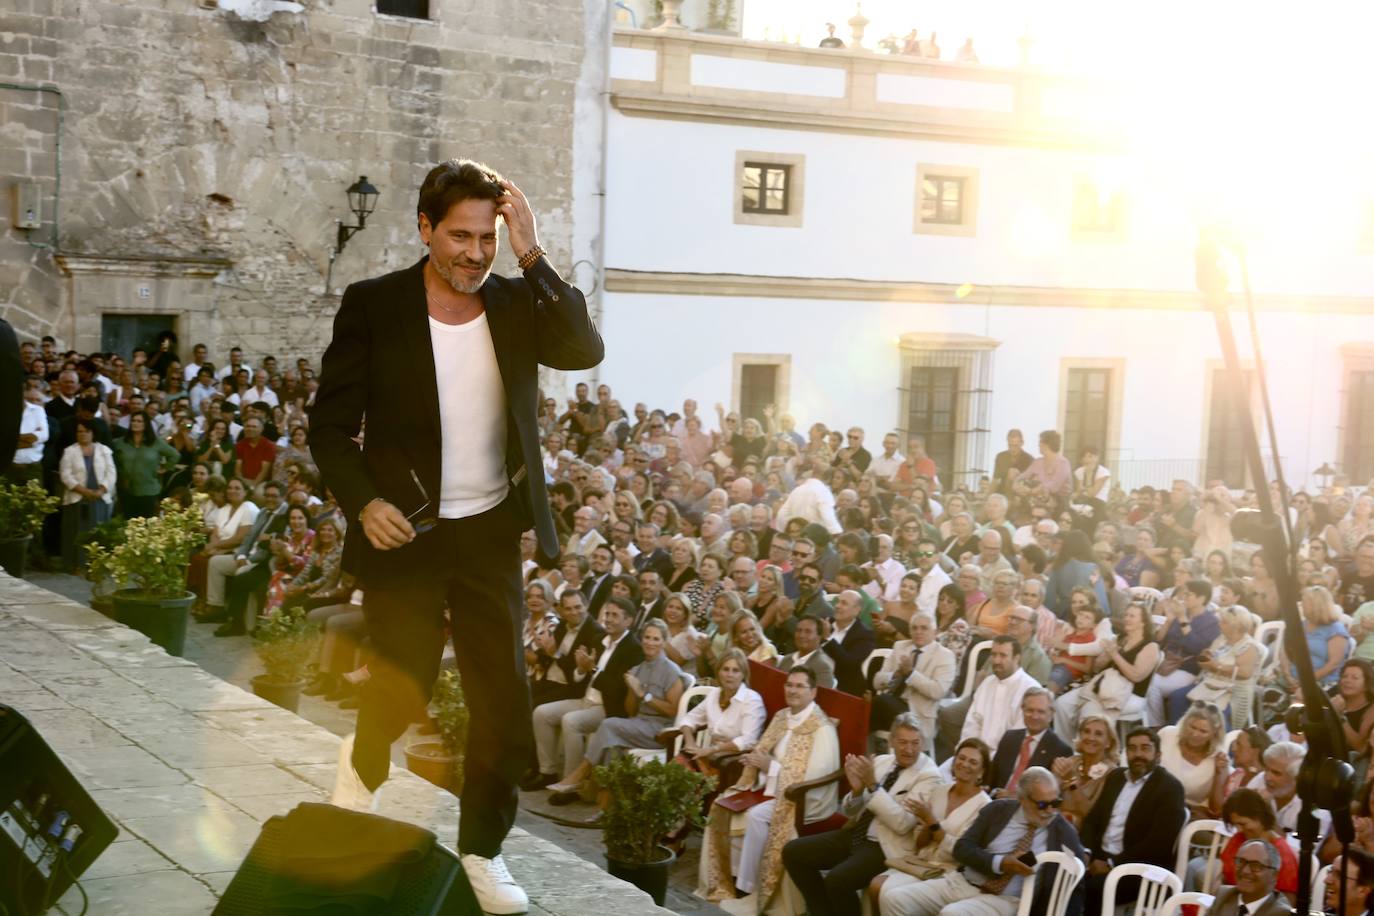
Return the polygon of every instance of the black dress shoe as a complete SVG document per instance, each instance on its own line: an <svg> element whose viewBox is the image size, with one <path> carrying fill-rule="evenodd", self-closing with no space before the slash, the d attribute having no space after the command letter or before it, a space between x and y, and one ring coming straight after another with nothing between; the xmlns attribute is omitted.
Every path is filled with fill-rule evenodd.
<svg viewBox="0 0 1374 916"><path fill-rule="evenodd" d="M559 777L555 774L548 774L536 771L526 775L524 780L520 783L520 789L528 792L539 791L557 782Z"/></svg>
<svg viewBox="0 0 1374 916"><path fill-rule="evenodd" d="M227 621L219 626L212 634L216 637L223 637L242 636L247 634L247 630L241 622L233 621Z"/></svg>
<svg viewBox="0 0 1374 916"><path fill-rule="evenodd" d="M228 621L230 619L227 611L220 611L215 613L206 612L193 614L193 618L200 623L220 623Z"/></svg>

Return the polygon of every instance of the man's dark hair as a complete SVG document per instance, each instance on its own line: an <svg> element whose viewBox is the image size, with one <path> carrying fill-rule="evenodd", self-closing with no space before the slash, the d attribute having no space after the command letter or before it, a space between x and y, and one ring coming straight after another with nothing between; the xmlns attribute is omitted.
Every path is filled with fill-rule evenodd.
<svg viewBox="0 0 1374 916"><path fill-rule="evenodd" d="M612 595L606 598L603 607L613 606L620 609L623 614L627 619L632 621L636 615L636 609L630 600L618 596Z"/></svg>
<svg viewBox="0 0 1374 916"><path fill-rule="evenodd" d="M861 537L852 531L848 531L840 535L836 542L837 548L842 547L847 547L856 551L856 555L862 559L866 560L868 551L866 545ZM851 510L857 512L859 510Z"/></svg>
<svg viewBox="0 0 1374 916"><path fill-rule="evenodd" d="M799 537L794 539L792 543L793 549L795 549L799 546L804 544L811 547L814 551L816 548L816 543L809 538L805 537Z"/></svg>
<svg viewBox="0 0 1374 916"><path fill-rule="evenodd" d="M567 599L574 598L585 605L586 603L585 597L581 592L574 588L566 588L561 594L559 598L559 604L565 603Z"/></svg>
<svg viewBox="0 0 1374 916"><path fill-rule="evenodd" d="M1201 600L1205 602L1210 600L1212 593L1212 585L1206 579L1190 579L1184 586L1186 590L1190 592Z"/></svg>
<svg viewBox="0 0 1374 916"><path fill-rule="evenodd" d="M178 341L177 335L172 330L164 330L159 332L156 338L156 342L160 344L165 340L175 345Z"/></svg>
<svg viewBox="0 0 1374 916"><path fill-rule="evenodd" d="M1059 452L1062 443L1062 439L1060 433L1054 430L1046 430L1041 433L1038 440L1055 452Z"/></svg>
<svg viewBox="0 0 1374 916"><path fill-rule="evenodd" d="M868 576L865 570L856 564L844 564L836 573L837 578L843 576L857 587L860 587L868 583Z"/></svg>
<svg viewBox="0 0 1374 916"><path fill-rule="evenodd" d="M1133 729L1127 734L1126 738L1127 744L1133 738L1141 736L1147 737L1153 746L1157 756L1160 750L1160 741L1155 731L1147 727L1142 726Z"/></svg>
<svg viewBox="0 0 1374 916"><path fill-rule="evenodd" d="M815 672L811 669L803 666L793 667L786 676L789 678L794 675L804 675L808 683L809 689L816 689L817 685L817 678Z"/></svg>
<svg viewBox="0 0 1374 916"><path fill-rule="evenodd" d="M1021 646L1014 636L1006 634L1001 634L994 637L993 641L994 645L1000 644L1011 646L1014 657L1019 657L1021 653Z"/></svg>
<svg viewBox="0 0 1374 916"><path fill-rule="evenodd" d="M818 564L811 563L804 564L796 570L798 577L804 572L809 569L815 573L818 583L824 580L823 572Z"/></svg>
<svg viewBox="0 0 1374 916"><path fill-rule="evenodd" d="M426 216L432 228L440 223L454 204L468 199L495 200L505 193L504 189L499 183L502 176L484 164L465 159L452 159L440 163L430 170L420 188L417 205L417 216Z"/></svg>
<svg viewBox="0 0 1374 916"><path fill-rule="evenodd" d="M242 354L242 348L238 346L235 346L230 349L230 354L237 353Z"/></svg>
<svg viewBox="0 0 1374 916"><path fill-rule="evenodd" d="M1034 573L1038 574L1043 573L1048 563L1048 557L1046 553L1042 548L1035 544L1030 544L1020 549L1020 553L1022 558L1030 565Z"/></svg>
<svg viewBox="0 0 1374 916"><path fill-rule="evenodd" d="M801 626L805 622L810 621L815 627L819 636L820 630L820 624L818 619L812 616L807 615L805 616L798 617L794 626L794 635L796 628Z"/></svg>
<svg viewBox="0 0 1374 916"><path fill-rule="evenodd" d="M52 343L55 347L56 341L54 336L48 335L44 335L41 339L40 343Z"/></svg>
<svg viewBox="0 0 1374 916"><path fill-rule="evenodd" d="M840 520L843 528L848 533L850 529L861 529L865 528L867 521L864 516L862 510L856 507L850 507L843 510L840 514Z"/></svg>
<svg viewBox="0 0 1374 916"><path fill-rule="evenodd" d="M1258 821L1267 832L1276 829L1277 821L1273 805L1257 791L1249 788L1241 788L1236 790L1224 800L1222 812L1223 823L1232 824L1232 818L1238 816Z"/></svg>
<svg viewBox="0 0 1374 916"><path fill-rule="evenodd" d="M280 494L284 489L283 485L279 482L274 480L269 480L262 485L265 492L268 489L274 489Z"/></svg>

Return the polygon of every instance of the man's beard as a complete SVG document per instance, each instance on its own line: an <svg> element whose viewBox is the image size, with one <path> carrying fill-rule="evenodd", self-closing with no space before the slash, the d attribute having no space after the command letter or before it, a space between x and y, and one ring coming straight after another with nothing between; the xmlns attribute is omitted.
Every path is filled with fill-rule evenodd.
<svg viewBox="0 0 1374 916"><path fill-rule="evenodd" d="M456 292L470 294L478 292L487 280L492 268L493 263L489 262L482 267L480 275L470 281L466 280L451 266L432 258L431 262L439 276L447 282Z"/></svg>

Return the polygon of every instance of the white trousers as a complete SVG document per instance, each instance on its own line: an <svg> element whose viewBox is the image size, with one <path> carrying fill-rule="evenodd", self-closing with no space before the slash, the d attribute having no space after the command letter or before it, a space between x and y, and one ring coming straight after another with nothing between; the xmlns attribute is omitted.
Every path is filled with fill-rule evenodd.
<svg viewBox="0 0 1374 916"><path fill-rule="evenodd" d="M1084 718L1091 716L1101 716L1114 724L1120 716L1137 714L1146 710L1146 698L1131 694L1125 701L1121 710L1117 712L1108 711L1099 703L1095 696L1088 692L1085 686L1081 686L1065 693L1054 701L1054 729L1058 735L1071 745L1076 741L1078 723Z"/></svg>
<svg viewBox="0 0 1374 916"><path fill-rule="evenodd" d="M756 892L762 858L768 838L771 820L775 807L775 801L771 799L745 811L745 832L743 838L735 883L737 888L748 893Z"/></svg>
<svg viewBox="0 0 1374 916"><path fill-rule="evenodd" d="M986 894L968 882L957 870L935 880L902 882L885 881L880 892L879 909L881 916L1015 916L1019 907L1019 897Z"/></svg>
<svg viewBox="0 0 1374 916"><path fill-rule="evenodd" d="M223 608L226 603L227 578L238 575L251 569L251 565L238 566L237 559L233 554L217 554L207 560L206 605Z"/></svg>
<svg viewBox="0 0 1374 916"><path fill-rule="evenodd" d="M540 772L566 776L581 763L585 755L587 741L605 718L604 709L600 703L594 704L580 698L546 703L535 708L532 719Z"/></svg>
<svg viewBox="0 0 1374 916"><path fill-rule="evenodd" d="M1154 674L1146 696L1146 726L1153 728L1159 728L1166 724L1166 711L1165 704L1167 697L1179 689L1196 683L1198 676L1179 669L1166 675Z"/></svg>

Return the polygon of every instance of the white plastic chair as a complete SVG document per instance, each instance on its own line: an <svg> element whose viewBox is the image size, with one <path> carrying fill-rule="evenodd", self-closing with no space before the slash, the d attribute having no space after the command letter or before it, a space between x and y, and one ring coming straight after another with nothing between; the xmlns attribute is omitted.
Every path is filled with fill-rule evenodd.
<svg viewBox="0 0 1374 916"><path fill-rule="evenodd" d="M1069 853L1047 851L1036 856L1036 867L1034 872L1023 884L1017 916L1030 916L1035 895L1035 885L1037 878L1046 866L1057 866L1045 909L1037 911L1037 916L1064 916L1074 891L1085 873L1085 867L1081 860Z"/></svg>
<svg viewBox="0 0 1374 916"><path fill-rule="evenodd" d="M1181 892L1170 897L1159 910L1157 916L1178 916L1183 906L1190 905L1197 906L1199 915L1209 910L1215 901L1214 895L1198 892Z"/></svg>
<svg viewBox="0 0 1374 916"><path fill-rule="evenodd" d="M893 648L876 648L870 652L861 667L867 685L872 689L874 682L874 678L883 665L892 654Z"/></svg>
<svg viewBox="0 0 1374 916"><path fill-rule="evenodd" d="M1237 728L1228 731L1224 737L1221 749L1223 753L1228 753L1232 745L1238 736L1242 733L1242 729Z"/></svg>
<svg viewBox="0 0 1374 916"><path fill-rule="evenodd" d="M1213 892L1220 886L1222 873L1220 855L1229 831L1222 821L1214 819L1200 819L1186 823L1177 840L1176 851L1175 873L1181 882L1186 882L1194 844L1194 839L1197 835L1210 832L1211 838L1205 857L1205 866L1198 886L1205 892Z"/></svg>
<svg viewBox="0 0 1374 916"><path fill-rule="evenodd" d="M994 642L990 640L984 640L973 645L968 651L968 658L965 681L958 699L970 697L975 689L978 671L982 663L984 655L990 653Z"/></svg>
<svg viewBox="0 0 1374 916"><path fill-rule="evenodd" d="M1283 639L1285 626L1284 621L1268 621L1261 623L1256 633L1256 637L1266 650L1266 656L1260 667L1259 679L1263 680L1267 678L1278 664L1278 658Z"/></svg>
<svg viewBox="0 0 1374 916"><path fill-rule="evenodd" d="M1324 899L1325 887L1326 880L1332 869L1332 865L1327 865L1322 867L1314 873L1311 894L1311 899L1314 903L1319 905Z"/></svg>
<svg viewBox="0 0 1374 916"><path fill-rule="evenodd" d="M712 687L697 685L684 690L679 700L677 712L674 721L675 726L680 725L692 707L692 700L698 698L703 701ZM671 749L657 749L637 748L629 749L628 753L642 763L664 754L664 762L671 761L681 749L682 738L679 732Z"/></svg>
<svg viewBox="0 0 1374 916"><path fill-rule="evenodd" d="M1128 904L1123 908L1125 912L1134 916L1154 916L1168 897L1181 891L1181 882L1178 876L1159 866L1140 863L1124 863L1113 868L1108 875L1104 886L1101 913L1106 914L1116 913L1116 890L1121 879L1134 877L1140 879L1138 895L1133 908Z"/></svg>

